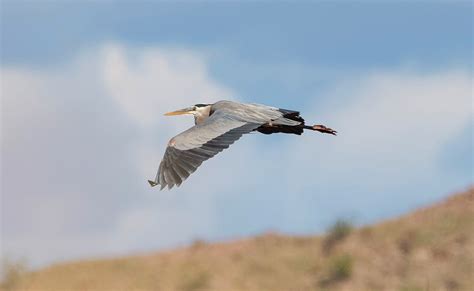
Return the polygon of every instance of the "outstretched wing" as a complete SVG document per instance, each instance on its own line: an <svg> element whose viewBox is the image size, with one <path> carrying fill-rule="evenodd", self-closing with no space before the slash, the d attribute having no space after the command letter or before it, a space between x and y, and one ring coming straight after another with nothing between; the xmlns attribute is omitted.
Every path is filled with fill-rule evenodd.
<svg viewBox="0 0 474 291"><path fill-rule="evenodd" d="M243 134L248 133L259 127L262 123L247 122L232 116L223 111L218 110L213 114L203 123L195 126L172 138L169 143L159 167L155 181L149 181L151 186L161 185L161 190L167 186L170 190L174 185L178 186L206 160L213 157L218 153L227 148L242 136Z"/></svg>

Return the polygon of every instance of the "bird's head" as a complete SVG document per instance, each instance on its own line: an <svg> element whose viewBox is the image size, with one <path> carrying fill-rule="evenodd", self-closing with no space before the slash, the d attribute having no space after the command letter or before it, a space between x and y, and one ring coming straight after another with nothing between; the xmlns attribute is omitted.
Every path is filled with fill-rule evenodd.
<svg viewBox="0 0 474 291"><path fill-rule="evenodd" d="M191 114L195 116L201 116L205 115L209 116L210 108L212 104L197 104L186 108L170 112L163 114L166 116L182 115L187 114Z"/></svg>

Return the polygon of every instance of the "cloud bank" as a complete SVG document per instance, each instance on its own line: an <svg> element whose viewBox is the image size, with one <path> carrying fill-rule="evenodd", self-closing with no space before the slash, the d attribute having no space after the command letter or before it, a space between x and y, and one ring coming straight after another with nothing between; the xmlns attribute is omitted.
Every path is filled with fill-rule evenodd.
<svg viewBox="0 0 474 291"><path fill-rule="evenodd" d="M364 72L354 77L342 77L324 97L316 96L307 108L298 108L308 122L323 123L338 130L341 134L336 137L307 133L301 137L248 135L216 158L207 162L178 189L171 192L159 192L148 187L146 180L154 175L168 139L193 124L190 118L164 118L163 112L195 104L233 98L239 101L239 88L228 88L210 73L206 57L192 51L154 47L143 49L126 47L119 44L107 44L78 55L70 63L48 68L3 67L1 71L2 91L2 251L4 255L26 257L35 265L84 256L105 255L172 247L200 238L212 240L253 234L269 229L294 233L316 233L340 216L348 216L363 223L397 214L472 183L472 168L446 167L442 160L452 156L451 145L465 141L472 125L472 77L469 69L458 67L429 72L403 68L397 70ZM472 146L459 159L472 159Z"/></svg>

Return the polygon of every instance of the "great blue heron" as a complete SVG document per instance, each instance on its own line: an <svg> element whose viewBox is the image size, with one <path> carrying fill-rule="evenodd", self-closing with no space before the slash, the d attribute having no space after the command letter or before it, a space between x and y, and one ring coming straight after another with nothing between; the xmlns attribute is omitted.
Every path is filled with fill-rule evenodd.
<svg viewBox="0 0 474 291"><path fill-rule="evenodd" d="M284 133L301 135L305 129L336 135L336 131L322 125L307 126L298 111L287 110L258 104L245 104L229 101L219 101L213 104L199 104L183 109L167 113L166 116L189 114L194 115L196 125L172 138L169 142L163 158L160 164L154 181L148 180L151 186L161 185L161 190L167 186L170 190L174 185L178 186L205 161L230 146L244 134L256 131L265 134Z"/></svg>

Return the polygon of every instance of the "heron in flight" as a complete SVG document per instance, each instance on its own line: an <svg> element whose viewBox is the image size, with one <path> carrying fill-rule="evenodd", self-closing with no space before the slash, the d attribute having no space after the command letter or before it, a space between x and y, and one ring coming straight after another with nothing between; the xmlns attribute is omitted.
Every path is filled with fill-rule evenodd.
<svg viewBox="0 0 474 291"><path fill-rule="evenodd" d="M258 104L245 104L229 101L219 101L213 104L199 104L183 109L164 114L168 116L190 114L194 115L195 124L196 125L172 138L168 143L164 156L160 164L154 181L148 181L151 186L161 185L161 190L167 186L170 189L181 184L185 180L206 160L210 159L218 153L227 148L245 134L255 131L265 134L282 133L301 135L305 129L335 135L336 131L323 125L308 126L298 111L289 110Z"/></svg>

